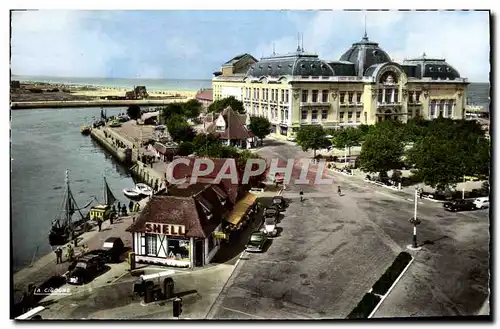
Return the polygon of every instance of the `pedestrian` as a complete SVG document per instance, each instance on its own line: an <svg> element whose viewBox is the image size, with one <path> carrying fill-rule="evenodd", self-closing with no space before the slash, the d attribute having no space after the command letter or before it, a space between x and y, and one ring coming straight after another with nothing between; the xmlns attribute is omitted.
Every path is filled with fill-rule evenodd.
<svg viewBox="0 0 500 329"><path fill-rule="evenodd" d="M301 189L299 193L300 197L300 200L302 203L303 199L303 192Z"/></svg>
<svg viewBox="0 0 500 329"><path fill-rule="evenodd" d="M97 219L98 230L100 233L102 226L102 219L100 218Z"/></svg>
<svg viewBox="0 0 500 329"><path fill-rule="evenodd" d="M117 203L118 209L120 209L121 205L120 201L118 201L118 205ZM114 204L113 207L114 209Z"/></svg>
<svg viewBox="0 0 500 329"><path fill-rule="evenodd" d="M130 212L132 212L134 203L132 202L134 201L130 201L129 204L129 206L128 207ZM125 205L124 206L125 208Z"/></svg>
<svg viewBox="0 0 500 329"><path fill-rule="evenodd" d="M74 255L72 246L70 245L72 244L68 244L66 250L66 256L68 260L68 261L72 262L73 260L73 255Z"/></svg>
<svg viewBox="0 0 500 329"><path fill-rule="evenodd" d="M63 263L62 256L62 250L60 246L55 250L56 258L56 264Z"/></svg>
<svg viewBox="0 0 500 329"><path fill-rule="evenodd" d="M341 187L339 185L338 188L338 195L341 196L342 195L341 191Z"/></svg>

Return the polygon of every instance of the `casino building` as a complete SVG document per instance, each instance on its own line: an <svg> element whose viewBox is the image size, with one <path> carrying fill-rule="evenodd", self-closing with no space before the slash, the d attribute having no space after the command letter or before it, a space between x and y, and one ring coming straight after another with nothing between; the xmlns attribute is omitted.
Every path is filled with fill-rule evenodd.
<svg viewBox="0 0 500 329"><path fill-rule="evenodd" d="M388 54L375 42L371 41L365 33L364 37L354 44L336 61L322 60L315 54L306 53L299 45L295 53L265 57L258 61L249 54L239 55L224 64L220 72L215 72L212 81L214 101L231 95L242 101L247 111L251 115L267 117L273 125L273 133L287 137L302 125L320 124L326 128L336 128L366 124L372 124L390 118L405 122L409 119L419 116L426 119L433 119L440 116L458 119L463 117L466 97L467 79L460 77L460 73L443 59L429 57L425 53L420 57L405 60L401 63L393 62Z"/></svg>

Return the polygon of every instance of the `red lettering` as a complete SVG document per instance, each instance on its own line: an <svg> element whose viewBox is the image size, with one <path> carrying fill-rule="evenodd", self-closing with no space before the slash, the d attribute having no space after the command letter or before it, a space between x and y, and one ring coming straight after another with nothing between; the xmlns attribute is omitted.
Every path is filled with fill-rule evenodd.
<svg viewBox="0 0 500 329"><path fill-rule="evenodd" d="M178 231L177 233L176 230L177 226L173 225L171 227L171 234L174 235L178 235Z"/></svg>
<svg viewBox="0 0 500 329"><path fill-rule="evenodd" d="M185 234L184 231L184 226L178 226L178 233L179 235L183 235Z"/></svg>
<svg viewBox="0 0 500 329"><path fill-rule="evenodd" d="M153 224L153 233L161 233L161 225L159 224Z"/></svg>
<svg viewBox="0 0 500 329"><path fill-rule="evenodd" d="M146 223L145 226L145 231L148 233L152 232L152 228L150 223Z"/></svg>
<svg viewBox="0 0 500 329"><path fill-rule="evenodd" d="M168 235L169 233L169 226L164 224L163 227L163 234Z"/></svg>

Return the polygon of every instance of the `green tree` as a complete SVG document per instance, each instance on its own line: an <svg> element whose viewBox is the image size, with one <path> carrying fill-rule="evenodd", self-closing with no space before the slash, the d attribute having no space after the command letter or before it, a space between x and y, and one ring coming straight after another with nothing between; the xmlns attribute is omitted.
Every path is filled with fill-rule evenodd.
<svg viewBox="0 0 500 329"><path fill-rule="evenodd" d="M358 128L352 127L346 127L348 128L340 129L335 131L331 140L332 144L335 148L342 149L347 148L350 156L352 146L359 146L361 141L362 136L362 132Z"/></svg>
<svg viewBox="0 0 500 329"><path fill-rule="evenodd" d="M308 126L301 126L297 132L296 137L296 143L301 147L303 151L313 150L313 156L316 157L316 150L324 148L330 143L326 138L326 133L323 128L319 125L310 125Z"/></svg>
<svg viewBox="0 0 500 329"><path fill-rule="evenodd" d="M177 115L170 118L166 123L168 131L171 137L175 142L180 142L185 141L192 142L196 135L196 133L194 130L184 118L178 115Z"/></svg>
<svg viewBox="0 0 500 329"><path fill-rule="evenodd" d="M208 112L210 112L221 113L225 108L230 107L235 111L238 113L243 114L246 112L244 108L243 103L232 96L224 98L223 99L214 101L210 106L209 105Z"/></svg>
<svg viewBox="0 0 500 329"><path fill-rule="evenodd" d="M358 162L361 169L369 173L384 172L386 176L388 170L399 168L402 162L402 157L404 153L404 142L401 138L401 132L398 127L399 126L392 123L382 123L376 125L366 136L361 148L361 152L358 158Z"/></svg>
<svg viewBox="0 0 500 329"><path fill-rule="evenodd" d="M175 116L182 116L184 115L184 111L183 104L181 103L171 103L159 109L161 109L161 115L165 121L166 122Z"/></svg>
<svg viewBox="0 0 500 329"><path fill-rule="evenodd" d="M271 125L270 121L266 118L264 117L252 116L250 119L250 126L249 124L250 131L262 141L267 135L271 133Z"/></svg>
<svg viewBox="0 0 500 329"><path fill-rule="evenodd" d="M136 119L140 118L141 114L141 110L139 106L137 105L132 105L127 108L127 114L132 120L136 120Z"/></svg>
<svg viewBox="0 0 500 329"><path fill-rule="evenodd" d="M194 144L191 142L187 142L181 142L178 147L177 151L177 155L182 156L187 156L194 153L195 149Z"/></svg>
<svg viewBox="0 0 500 329"><path fill-rule="evenodd" d="M202 105L199 101L195 99L191 99L182 105L183 109L183 114L186 118L193 119L198 118L201 112Z"/></svg>
<svg viewBox="0 0 500 329"><path fill-rule="evenodd" d="M201 149L205 149L214 145L219 146L221 145L220 141L216 135L212 134L197 134L194 139L193 142L194 149L197 154L203 150Z"/></svg>

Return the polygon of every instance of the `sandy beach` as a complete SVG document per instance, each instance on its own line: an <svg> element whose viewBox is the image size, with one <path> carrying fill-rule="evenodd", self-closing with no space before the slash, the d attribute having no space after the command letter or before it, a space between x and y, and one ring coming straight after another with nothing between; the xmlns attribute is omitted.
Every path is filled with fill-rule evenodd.
<svg viewBox="0 0 500 329"><path fill-rule="evenodd" d="M82 90L82 88L78 86L71 86L70 90L72 94L76 96L93 97L100 98L98 97L113 96L125 96L125 93L131 89L123 88L99 87L94 87L98 90ZM160 98L170 96L177 96L189 99L194 98L196 94L196 91L188 91L166 90L147 90L150 97Z"/></svg>

